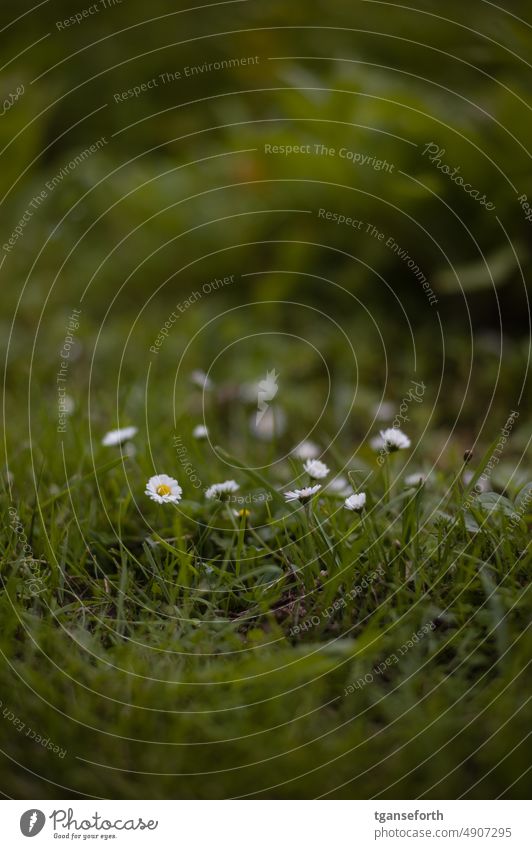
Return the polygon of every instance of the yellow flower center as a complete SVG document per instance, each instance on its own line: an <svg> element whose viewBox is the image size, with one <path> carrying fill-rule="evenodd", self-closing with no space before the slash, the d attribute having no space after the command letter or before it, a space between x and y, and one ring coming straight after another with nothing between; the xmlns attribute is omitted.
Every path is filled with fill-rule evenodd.
<svg viewBox="0 0 532 849"><path fill-rule="evenodd" d="M161 496L165 496L171 494L171 488L166 484L160 484L157 488L157 494Z"/></svg>

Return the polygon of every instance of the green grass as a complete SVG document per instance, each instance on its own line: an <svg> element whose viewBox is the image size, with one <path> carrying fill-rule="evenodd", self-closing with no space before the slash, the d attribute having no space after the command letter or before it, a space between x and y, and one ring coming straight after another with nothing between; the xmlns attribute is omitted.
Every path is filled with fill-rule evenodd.
<svg viewBox="0 0 532 849"><path fill-rule="evenodd" d="M527 524L531 511L521 476L510 478L495 508L488 496L469 499L456 450L420 487L404 485L404 472L411 450L390 456L390 486L366 443L347 464L353 483L363 483L369 500L362 516L344 510L342 497L320 493L306 508L284 504L278 493L307 479L291 458L258 473L232 458L237 467L227 474L228 454L214 461L206 443L193 440L184 418L181 432L203 485L234 475L244 495L255 496L248 517L234 517L232 505L209 502L188 483L163 439L150 433L150 450L166 457L157 470L176 474L186 491L179 507L152 504L142 493L151 468L147 446L139 434L135 457L123 457L119 448L81 449L84 422L72 417L65 440L66 479L54 425L43 428L34 455L38 496L26 492L15 461L10 495L4 491L0 617L1 681L0 745L10 777L9 795L37 798L80 796L111 797L362 797L485 797L526 795L531 596ZM28 728L67 752L59 758L26 734ZM324 458L339 472L342 453L333 448ZM258 458L272 451L271 444L254 444ZM34 559L24 558L22 525ZM9 507L21 518L18 533L11 525ZM20 449L20 470L27 469L28 453ZM19 732L10 712L26 727ZM213 399L211 412L222 414Z"/></svg>

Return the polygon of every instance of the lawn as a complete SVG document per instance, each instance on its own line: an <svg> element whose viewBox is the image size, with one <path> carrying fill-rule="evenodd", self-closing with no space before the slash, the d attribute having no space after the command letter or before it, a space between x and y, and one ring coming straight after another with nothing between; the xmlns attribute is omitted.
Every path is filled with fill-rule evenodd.
<svg viewBox="0 0 532 849"><path fill-rule="evenodd" d="M532 484L526 482L526 469L499 464L497 495L480 476L504 445L500 437L464 462L465 443L456 438L389 451L358 434L365 412L357 405L356 424L334 442L308 440L300 449L291 447L289 428L280 436L270 429L278 408L261 434L234 421L257 422L250 390L237 397L234 383L197 385L189 377L185 400L180 400L174 431L165 415L144 435L141 416L143 393L133 391L126 424L140 423L140 432L122 444L102 445L96 416L89 416L76 401L63 434L44 422L35 445L21 444L3 500L8 519L2 538L4 591L1 603L3 749L10 760L11 794L41 798L66 795L172 798L358 796L492 797L511 788L511 796L526 793L530 597L528 533ZM178 502L157 503L144 493L152 472L174 474L184 490ZM409 436L422 433L423 400L409 400ZM227 480L229 473L240 489L207 499L207 486ZM21 492L22 474L31 462L36 476L37 496ZM330 470L324 478L310 477L325 470L294 455L318 451ZM285 492L321 486L308 500L286 501ZM354 492L367 494L363 510L347 510L345 500ZM516 445L525 435L517 417L509 422ZM203 420L209 432L196 438L192 430ZM302 401L296 397L286 419L295 418Z"/></svg>
<svg viewBox="0 0 532 849"><path fill-rule="evenodd" d="M221 3L206 11L169 10L164 2L116 4L65 26L73 10L68 0L45 3L18 22L19 2L2 6L11 39L0 128L2 205L0 349L4 366L0 508L0 790L13 798L525 798L529 793L532 464L530 460L530 316L526 282L530 273L529 65L531 38L524 1L505 11L478 0L477 31L464 4L428 2L420 13L373 3Z"/></svg>

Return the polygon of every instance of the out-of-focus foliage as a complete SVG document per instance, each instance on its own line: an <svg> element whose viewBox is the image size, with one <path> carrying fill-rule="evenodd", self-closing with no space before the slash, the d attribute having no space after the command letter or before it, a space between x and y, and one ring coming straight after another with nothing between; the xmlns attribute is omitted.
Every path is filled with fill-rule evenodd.
<svg viewBox="0 0 532 849"><path fill-rule="evenodd" d="M47 285L80 236L81 241L61 272L85 285L95 273L93 292L115 290L135 268L128 292L149 294L172 274L179 289L220 272L220 251L235 237L242 246L226 262L280 268L295 258L302 269L327 276L369 297L382 294L366 264L388 277L414 310L426 311L426 302L405 267L376 241L316 217L320 207L363 218L394 238L435 282L444 311L462 303L461 288L485 291L485 317L490 323L494 312L490 264L496 285L507 287L507 305L520 317L521 281L517 259L529 269L529 230L515 193L532 196L530 157L530 69L525 62L532 43L532 30L518 18L526 15L527 3L517 1L505 13L481 2L477 29L467 3L424 3L420 11L376 2L324 2L294 3L221 3L204 12L169 10L166 3L123 2L58 32L57 23L77 11L68 0L50 3L10 28L10 58L41 37L41 41L6 68L0 84L6 94L22 81L27 92L0 122L2 153L1 188L7 194L2 235L6 237L34 194L76 155L102 135L109 142L48 197L46 210L10 258L10 274L21 281L42 246L47 243L33 272L32 286ZM264 144L321 144L356 151L393 163L393 174L350 164L338 156L265 156ZM257 64L194 74L116 103L115 95L169 72L228 58L257 55ZM433 166L422 151L430 141L445 149L444 159L497 207L491 214ZM312 215L260 215L260 209L311 209ZM10 0L1 7L6 21L20 14L19 3ZM172 300L174 287L164 287L158 298ZM178 271L199 255L205 258L184 273ZM515 243L517 255L510 249L504 228ZM30 291L22 307L33 309ZM338 250L316 248L325 242Z"/></svg>

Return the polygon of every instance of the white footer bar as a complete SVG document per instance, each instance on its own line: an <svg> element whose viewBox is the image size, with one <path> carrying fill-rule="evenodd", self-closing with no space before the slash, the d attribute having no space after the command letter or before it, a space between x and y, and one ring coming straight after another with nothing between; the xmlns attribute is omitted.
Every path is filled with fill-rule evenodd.
<svg viewBox="0 0 532 849"><path fill-rule="evenodd" d="M159 849L182 847L226 849L352 849L371 847L403 847L407 849L443 849L485 847L498 849L531 849L530 803L519 801L292 801L288 800L242 801L173 801L145 800L91 801L6 800L0 803L2 845L6 847L32 846L37 847L82 845L128 847L152 847Z"/></svg>

